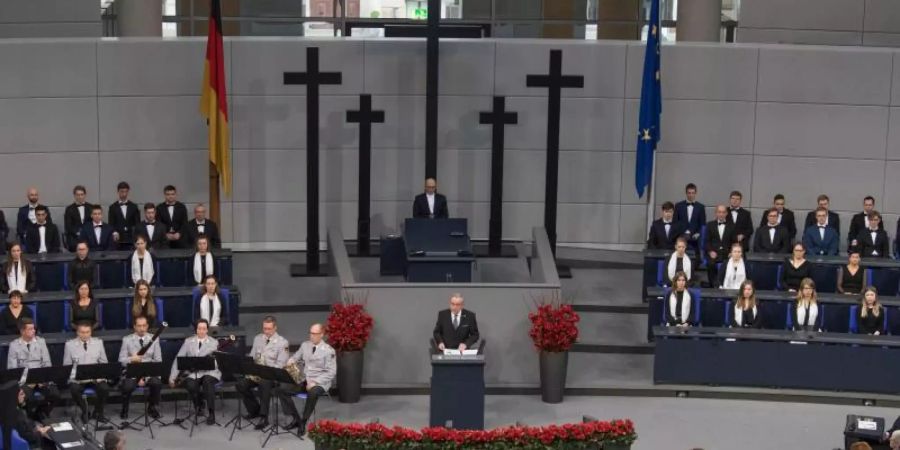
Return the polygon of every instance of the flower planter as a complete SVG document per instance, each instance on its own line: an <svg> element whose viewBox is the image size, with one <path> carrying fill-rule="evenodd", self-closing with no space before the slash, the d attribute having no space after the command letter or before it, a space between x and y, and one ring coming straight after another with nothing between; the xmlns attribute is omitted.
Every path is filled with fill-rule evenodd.
<svg viewBox="0 0 900 450"><path fill-rule="evenodd" d="M337 360L337 376L338 398L341 403L356 403L360 401L364 356L364 351L344 351L338 353Z"/></svg>
<svg viewBox="0 0 900 450"><path fill-rule="evenodd" d="M542 351L540 354L540 381L542 401L546 403L560 403L563 401L567 372L568 352L550 352Z"/></svg>

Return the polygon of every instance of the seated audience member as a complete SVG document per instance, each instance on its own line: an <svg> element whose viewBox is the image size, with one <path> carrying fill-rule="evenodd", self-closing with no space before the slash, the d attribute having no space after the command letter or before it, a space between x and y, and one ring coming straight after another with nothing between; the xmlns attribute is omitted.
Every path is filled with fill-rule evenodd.
<svg viewBox="0 0 900 450"><path fill-rule="evenodd" d="M91 251L100 251L115 250L119 235L111 226L102 221L103 212L101 206L97 205L93 205L91 209L91 221L85 224L82 233Z"/></svg>
<svg viewBox="0 0 900 450"><path fill-rule="evenodd" d="M56 225L46 222L49 215L48 209L44 205L39 205L35 210L36 222L28 225L28 229L26 232L26 248L28 253L33 254L58 253L61 251L60 235Z"/></svg>
<svg viewBox="0 0 900 450"><path fill-rule="evenodd" d="M807 214L804 226L804 229L808 228L819 223L817 216L817 212L819 208L823 208L826 212L827 216L825 222L826 226L834 229L838 236L840 237L840 218L838 214L829 210L830 200L828 196L824 194L820 194L817 199L817 208Z"/></svg>
<svg viewBox="0 0 900 450"><path fill-rule="evenodd" d="M97 277L97 266L95 262L89 258L89 249L86 242L79 242L76 247L76 256L68 265L68 288L73 290L78 283L82 281L86 281L90 283L92 287L96 287Z"/></svg>
<svg viewBox="0 0 900 450"><path fill-rule="evenodd" d="M900 430L895 430L890 434L889 441L889 445L891 450L900 450Z"/></svg>
<svg viewBox="0 0 900 450"><path fill-rule="evenodd" d="M707 267L708 282L710 286L719 286L717 264L724 262L727 257L732 245L736 242L735 238L734 225L728 222L726 218L728 214L726 207L723 205L717 205L715 212L716 220L711 221L707 225L706 239L704 245L708 260Z"/></svg>
<svg viewBox="0 0 900 450"><path fill-rule="evenodd" d="M799 288L802 280L810 277L811 269L811 263L805 258L806 252L804 245L798 242L793 245L792 255L784 260L782 267L780 283L781 288L795 293Z"/></svg>
<svg viewBox="0 0 900 450"><path fill-rule="evenodd" d="M666 262L666 278L667 284L671 285L671 281L677 273L684 273L688 279L688 283L691 284L693 274L692 259L686 254L687 242L686 238L682 236L676 239L675 250L669 257Z"/></svg>
<svg viewBox="0 0 900 450"><path fill-rule="evenodd" d="M83 185L78 185L73 188L74 202L66 207L64 214L64 229L67 249L71 252L75 251L78 242L83 238L82 233L85 223L89 221L92 205L86 202L86 189Z"/></svg>
<svg viewBox="0 0 900 450"><path fill-rule="evenodd" d="M27 443L27 448L38 449L53 449L57 447L50 437L51 426L45 426L31 419L28 414L27 409L26 395L23 388L19 388L17 396L15 414L11 419L10 427L16 431L21 439Z"/></svg>
<svg viewBox="0 0 900 450"><path fill-rule="evenodd" d="M870 196L866 196L863 201L863 211L854 215L851 221L847 240L848 244L848 248L856 247L858 244L857 238L862 231L870 228L869 223L869 214L874 211L875 201L874 197ZM884 224L883 221L879 223L878 229L884 230Z"/></svg>
<svg viewBox="0 0 900 450"><path fill-rule="evenodd" d="M130 187L127 182L122 181L117 184L117 200L108 207L108 223L119 236L117 243L120 250L130 250L133 243L134 232L136 228L140 223L140 212L138 206L128 198Z"/></svg>
<svg viewBox="0 0 900 450"><path fill-rule="evenodd" d="M199 236L196 245L196 251L193 257L192 266L192 271L194 279L197 285L202 285L208 276L215 275L215 259L209 248L209 242L207 236Z"/></svg>
<svg viewBox="0 0 900 450"><path fill-rule="evenodd" d="M25 242L25 236L28 229L28 225L36 222L36 208L41 205L39 202L39 194L36 188L30 187L27 192L28 204L19 208L17 218L17 228L16 230L19 242ZM47 222L52 224L52 219L48 210Z"/></svg>
<svg viewBox="0 0 900 450"><path fill-rule="evenodd" d="M0 286L5 294L14 291L18 291L25 294L34 290L36 285L36 276L32 264L24 257L21 245L17 243L13 243L10 247L7 257L2 269L3 275L0 279Z"/></svg>
<svg viewBox="0 0 900 450"><path fill-rule="evenodd" d="M682 223L674 221L674 205L668 201L662 204L662 216L652 223L647 243L647 249L655 249L670 250L674 249L675 240L679 237L685 236L687 232L686 226Z"/></svg>
<svg viewBox="0 0 900 450"><path fill-rule="evenodd" d="M166 236L166 226L157 220L156 215L157 212L156 207L153 203L146 203L143 208L144 210L144 219L137 228L137 233L142 234L148 238L149 248L156 250L163 248L168 248L168 242Z"/></svg>
<svg viewBox="0 0 900 450"><path fill-rule="evenodd" d="M767 211L766 216L768 220L766 224L758 228L754 238L753 251L763 253L787 253L790 251L791 239L786 228L777 223L779 215L777 209L773 208Z"/></svg>
<svg viewBox="0 0 900 450"><path fill-rule="evenodd" d="M436 179L430 177L425 179L424 193L417 195L414 200L413 209L413 218L449 218L447 200L444 195L437 193L437 186Z"/></svg>
<svg viewBox="0 0 900 450"><path fill-rule="evenodd" d="M6 254L7 240L9 229L5 217L5 215L1 209L0 212L0 255Z"/></svg>
<svg viewBox="0 0 900 450"><path fill-rule="evenodd" d="M227 321L227 315L223 308L223 304L219 296L220 292L216 278L212 275L208 275L204 280L202 288L202 295L199 301L195 307L196 308L194 316L208 321L210 327L224 326Z"/></svg>
<svg viewBox="0 0 900 450"><path fill-rule="evenodd" d="M103 443L103 450L126 450L126 438L125 434L121 431L115 430L105 432Z"/></svg>
<svg viewBox="0 0 900 450"><path fill-rule="evenodd" d="M750 212L742 208L742 194L738 191L732 191L729 198L730 205L726 219L735 226L735 241L741 244L744 251L749 250L752 236L754 231Z"/></svg>
<svg viewBox="0 0 900 450"><path fill-rule="evenodd" d="M164 193L165 201L157 206L156 211L158 220L164 224L166 228L166 239L170 248L186 248L183 242L185 229L187 224L187 209L185 205L177 200L177 191L175 187L171 185L164 186Z"/></svg>
<svg viewBox="0 0 900 450"><path fill-rule="evenodd" d="M856 442L855 442L850 445L849 450L873 450L870 444L866 442L860 441Z"/></svg>
<svg viewBox="0 0 900 450"><path fill-rule="evenodd" d="M814 255L820 256L825 255L837 255L839 247L839 238L838 234L833 227L827 225L828 217L828 211L824 208L820 207L816 212L817 223L805 229L803 237L803 243L807 250Z"/></svg>
<svg viewBox="0 0 900 450"><path fill-rule="evenodd" d="M865 268L860 265L861 256L858 250L851 249L848 256L848 263L842 266L838 273L836 288L839 293L851 295L857 295L861 294L865 285Z"/></svg>
<svg viewBox="0 0 900 450"><path fill-rule="evenodd" d="M22 304L23 297L21 292L12 290L9 294L9 304L0 313L0 330L2 334L9 335L19 334L19 321L24 318L34 319L31 309Z"/></svg>
<svg viewBox="0 0 900 450"><path fill-rule="evenodd" d="M786 201L784 195L779 193L774 196L773 201L773 207L778 213L778 217L777 224L782 226L787 230L789 238L793 241L796 237L797 231L795 217L793 211L785 207ZM760 221L759 227L762 228L768 223L768 216L764 215Z"/></svg>
<svg viewBox="0 0 900 450"><path fill-rule="evenodd" d="M890 244L888 235L880 226L882 221L881 214L877 211L872 211L869 216L869 227L863 230L857 235L856 244L853 248L857 249L864 258L890 258Z"/></svg>
<svg viewBox="0 0 900 450"><path fill-rule="evenodd" d="M801 282L796 299L795 307L791 309L791 317L794 331L821 331L818 325L819 308L817 302L817 295L814 281L809 278L805 278Z"/></svg>
<svg viewBox="0 0 900 450"><path fill-rule="evenodd" d="M874 335L880 335L885 333L884 326L884 310L877 297L877 289L873 286L868 286L863 293L857 313L857 325L859 334Z"/></svg>
<svg viewBox="0 0 900 450"><path fill-rule="evenodd" d="M131 277L132 281L135 285L142 280L151 283L154 281L155 271L155 261L152 255L147 249L147 239L143 234L139 234L134 238L135 249L131 258Z"/></svg>
<svg viewBox="0 0 900 450"><path fill-rule="evenodd" d="M673 288L670 293L668 299L667 315L666 319L668 326L689 327L694 319L693 315L694 307L694 303L701 299L694 299L691 293L687 288L687 278L684 272L679 272L673 278Z"/></svg>
<svg viewBox="0 0 900 450"><path fill-rule="evenodd" d="M185 235L187 247L195 247L198 238L202 235L207 237L211 248L221 248L221 240L218 228L216 223L206 217L206 208L202 203L195 206L194 211L194 218L188 222Z"/></svg>
<svg viewBox="0 0 900 450"><path fill-rule="evenodd" d="M67 304L68 311L69 325L71 330L76 330L78 324L82 323L89 324L93 330L100 328L101 324L101 318L99 312L98 303L93 297L93 292L90 285L87 281L82 281L76 287L76 293L72 301Z"/></svg>
<svg viewBox="0 0 900 450"><path fill-rule="evenodd" d="M144 316L148 322L148 326L152 329L156 328L158 314L155 301L152 295L152 291L148 282L144 280L140 280L136 282L134 290L134 295L131 307L131 323L134 323L134 318Z"/></svg>
<svg viewBox="0 0 900 450"><path fill-rule="evenodd" d="M700 240L700 234L702 226L706 224L706 214L704 204L696 200L698 190L694 183L688 183L685 188L686 199L679 202L675 205L674 221L685 224L687 229L688 243L695 251L699 250Z"/></svg>
<svg viewBox="0 0 900 450"><path fill-rule="evenodd" d="M739 243L734 243L731 248L730 258L722 264L724 266L719 269L718 282L717 286L723 289L739 289L744 280L749 279L749 270L743 258L743 249Z"/></svg>
<svg viewBox="0 0 900 450"><path fill-rule="evenodd" d="M729 326L733 328L762 328L762 319L759 313L759 307L755 293L755 288L751 280L745 280L740 287L740 292L738 296L735 300L730 320Z"/></svg>

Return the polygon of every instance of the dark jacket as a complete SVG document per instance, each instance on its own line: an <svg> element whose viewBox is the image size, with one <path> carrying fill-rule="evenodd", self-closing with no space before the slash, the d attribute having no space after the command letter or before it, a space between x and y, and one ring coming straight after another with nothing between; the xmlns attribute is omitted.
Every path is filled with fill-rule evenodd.
<svg viewBox="0 0 900 450"><path fill-rule="evenodd" d="M717 252L717 261L722 261L727 258L733 244L736 238L735 228L733 224L726 221L724 231L724 235L720 238L718 231L718 222L715 220L708 223L706 231L705 252L713 251Z"/></svg>
<svg viewBox="0 0 900 450"><path fill-rule="evenodd" d="M155 249L168 248L166 236L167 225L159 221L154 222L152 237L148 229L148 223L144 220L137 226L137 230L136 234L140 234L148 239L148 248Z"/></svg>
<svg viewBox="0 0 900 450"><path fill-rule="evenodd" d="M879 229L876 233L876 239L872 241L871 231L868 229L862 229L856 237L857 243L855 248L859 250L862 257L867 257L890 258L890 240L887 234L883 229Z"/></svg>
<svg viewBox="0 0 900 450"><path fill-rule="evenodd" d="M186 206L180 202L176 202L173 206L173 213L170 217L168 206L164 202L157 205L157 219L165 225L166 229L166 233L171 232L181 233L181 238L177 241L167 241L170 248L184 248L185 237L184 235L188 220L188 214Z"/></svg>
<svg viewBox="0 0 900 450"><path fill-rule="evenodd" d="M840 218L838 214L832 211L828 211L828 219L827 226L833 228L837 233L840 237ZM817 224L817 221L815 215L815 210L808 212L805 220L804 229Z"/></svg>
<svg viewBox="0 0 900 450"><path fill-rule="evenodd" d="M91 251L101 251L114 250L116 247L116 243L113 237L113 228L108 224L102 223L101 227L100 240L97 240L94 230L94 226L92 221L88 221L83 227L82 232L83 239L86 241L88 246Z"/></svg>
<svg viewBox="0 0 900 450"><path fill-rule="evenodd" d="M86 202L84 205L84 220L82 221L77 204L73 203L67 206L64 213L64 231L66 239L66 245L69 251L74 251L79 240L85 223L91 221L90 214L92 205Z"/></svg>
<svg viewBox="0 0 900 450"><path fill-rule="evenodd" d="M670 224L669 234L665 230L665 224L662 219L657 219L652 224L649 232L647 244L647 249L662 249L669 250L674 249L675 242L678 237L687 237L688 229L684 223L673 220Z"/></svg>
<svg viewBox="0 0 900 450"><path fill-rule="evenodd" d="M446 197L439 193L435 193L434 206L434 214L432 215L428 205L426 194L423 193L416 196L414 200L413 211L413 217L418 218L448 218L449 216Z"/></svg>
<svg viewBox="0 0 900 450"><path fill-rule="evenodd" d="M764 253L790 253L791 249L791 239L788 234L787 228L778 224L775 228L774 239L770 239L769 225L767 224L757 229L753 241L753 251Z"/></svg>
<svg viewBox="0 0 900 450"><path fill-rule="evenodd" d="M761 305L757 304L756 310L756 314L754 314L752 309L735 311L733 305L731 311L729 311L730 315L729 326L733 328L751 328L758 329L762 328L762 322ZM742 322L739 326L737 322L736 314L743 314Z"/></svg>
<svg viewBox="0 0 900 450"><path fill-rule="evenodd" d="M444 343L446 349L457 349L460 343L465 343L467 348L471 348L479 339L479 335L475 313L464 309L461 312L458 328L454 329L451 314L449 308L439 312L436 324L434 328L433 335L436 344Z"/></svg>
<svg viewBox="0 0 900 450"><path fill-rule="evenodd" d="M126 203L126 214L123 216L119 201L115 202L108 207L108 222L114 231L118 232L120 236L119 243L124 243L129 244L133 242L133 236L135 229L141 222L140 211L136 204L129 200Z"/></svg>
<svg viewBox="0 0 900 450"><path fill-rule="evenodd" d="M752 241L752 236L754 231L752 219L750 212L743 207L737 210L737 221L733 219L732 209L729 206L726 221L735 225L735 241L737 241L737 235L743 234L745 239L741 242L744 252L748 250Z"/></svg>
<svg viewBox="0 0 900 450"><path fill-rule="evenodd" d="M26 205L19 208L17 216L17 227L16 231L18 236L20 240L24 241L24 237L27 231L28 224L32 223L29 217L29 205ZM47 214L47 223L52 223L52 220L49 208L48 207ZM35 206L42 206L39 204Z"/></svg>
<svg viewBox="0 0 900 450"><path fill-rule="evenodd" d="M860 232L867 229L865 217L866 215L863 211L854 215L851 220L847 239L848 243L848 248L850 243L855 239L856 239ZM884 220L879 222L879 230L884 230Z"/></svg>
<svg viewBox="0 0 900 450"><path fill-rule="evenodd" d="M693 213L691 216L689 221L688 218L688 205L686 200L678 202L675 206L675 210L674 219L675 221L684 223L688 230L689 234L694 234L699 233L702 226L706 224L706 215L705 206L700 202L693 202Z"/></svg>
<svg viewBox="0 0 900 450"><path fill-rule="evenodd" d="M59 253L61 250L61 244L60 235L56 225L49 223L45 223L45 245L48 253ZM40 250L40 231L38 225L29 223L26 234L25 245L26 253L35 254Z"/></svg>
<svg viewBox="0 0 900 450"><path fill-rule="evenodd" d="M808 253L814 255L837 255L839 250L839 242L840 238L836 230L830 226L825 226L825 232L824 239L820 236L818 225L813 225L805 229L803 237L803 243L806 248Z"/></svg>
<svg viewBox="0 0 900 450"><path fill-rule="evenodd" d="M797 231L795 216L792 210L785 208L782 213L782 217L779 225L785 227L792 242L796 237ZM768 222L767 215L765 212L760 219L759 228L765 227Z"/></svg>
<svg viewBox="0 0 900 450"><path fill-rule="evenodd" d="M221 240L219 230L216 223L209 219L205 220L203 233L200 233L196 219L191 219L186 226L184 235L186 246L190 248L194 248L197 240L201 234L208 238L210 244L210 248L221 248Z"/></svg>
<svg viewBox="0 0 900 450"><path fill-rule="evenodd" d="M86 260L80 260L76 257L75 259L68 263L68 280L69 288L73 290L79 281L88 281L92 287L97 287L97 266L95 262L88 257Z"/></svg>

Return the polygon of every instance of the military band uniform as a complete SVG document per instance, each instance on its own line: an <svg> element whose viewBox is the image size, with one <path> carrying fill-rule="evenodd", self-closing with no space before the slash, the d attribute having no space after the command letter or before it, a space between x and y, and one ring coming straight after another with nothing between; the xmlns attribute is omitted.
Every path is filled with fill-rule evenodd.
<svg viewBox="0 0 900 450"><path fill-rule="evenodd" d="M202 402L204 398L211 418L215 416L215 386L222 378L221 371L217 370L201 371L187 373L181 384L189 394L197 411L202 412ZM196 335L186 339L182 345L173 363L169 379L170 383L175 382L179 374L177 357L202 357L212 355L218 348L218 340L208 336L201 340Z"/></svg>
<svg viewBox="0 0 900 450"><path fill-rule="evenodd" d="M143 337L133 333L123 338L118 360L124 366L129 366L131 355L136 355L143 346L149 344L152 338L151 334L145 333ZM158 417L158 407L161 395L161 381L159 377L149 377L144 380L149 392L149 412L152 418ZM122 395L122 417L127 417L131 396L140 382L134 378L123 378L120 383L119 388ZM156 340L141 358L141 362L162 362L162 354L159 340Z"/></svg>
<svg viewBox="0 0 900 450"><path fill-rule="evenodd" d="M283 409L293 417L294 421L298 423L302 433L314 410L319 397L325 394L329 390L336 375L336 352L330 345L323 341L316 345L309 341L305 341L300 348L290 359L301 365L305 381L299 386L275 388L275 395L281 400ZM307 393L307 398L305 402L302 418L298 412L292 400L292 394L298 390ZM309 381L314 384L313 388L308 388Z"/></svg>
<svg viewBox="0 0 900 450"><path fill-rule="evenodd" d="M7 361L7 369L14 369L22 367L31 369L36 368L50 367L52 364L45 340L41 337L35 336L29 343L20 337L12 341L9 345ZM53 383L42 385L25 385L21 387L25 393L26 409L31 419L38 420L48 416L55 405L60 403L60 393L58 387ZM37 400L35 392L40 393L44 400Z"/></svg>
<svg viewBox="0 0 900 450"><path fill-rule="evenodd" d="M241 395L249 417L254 418L258 416L267 417L272 390L278 384L270 380L261 380L257 382L244 378L236 383L236 389ZM275 333L269 339L263 334L258 334L254 339L251 351L249 356L262 365L271 367L284 368L289 357L288 340ZM258 387L259 397L258 401L252 390L253 387Z"/></svg>
<svg viewBox="0 0 900 450"><path fill-rule="evenodd" d="M108 362L103 342L100 338L91 337L89 342L85 342L78 338L67 341L65 345L63 365L87 364L104 364ZM71 396L82 412L82 419L87 423L87 403L82 395L86 387L92 387L96 393L95 417L100 418L104 417L105 404L109 394L110 388L107 379L80 383L70 381L69 388Z"/></svg>

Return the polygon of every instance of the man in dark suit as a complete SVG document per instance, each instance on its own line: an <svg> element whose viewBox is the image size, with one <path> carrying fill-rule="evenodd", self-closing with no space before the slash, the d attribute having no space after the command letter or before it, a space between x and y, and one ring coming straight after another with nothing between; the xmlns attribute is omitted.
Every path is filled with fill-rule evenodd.
<svg viewBox="0 0 900 450"><path fill-rule="evenodd" d="M59 253L61 245L59 233L57 227L53 224L47 222L47 218L49 214L47 209L44 205L40 205L35 209L36 223L28 225L28 229L26 233L26 245L27 253L33 254L44 253Z"/></svg>
<svg viewBox="0 0 900 450"><path fill-rule="evenodd" d="M751 238L754 230L752 223L752 218L750 212L741 207L742 199L742 193L738 191L732 191L730 195L730 205L726 219L728 221L734 225L736 234L735 241L741 244L745 253L749 250Z"/></svg>
<svg viewBox="0 0 900 450"><path fill-rule="evenodd" d="M221 240L217 224L213 221L206 218L206 208L202 203L196 205L194 209L194 219L188 222L185 233L187 246L191 248L195 246L197 240L202 234L208 238L211 248L221 248Z"/></svg>
<svg viewBox="0 0 900 450"><path fill-rule="evenodd" d="M117 201L111 204L108 209L108 224L119 234L118 247L122 250L128 250L132 248L133 244L134 230L140 222L140 212L138 206L128 198L130 190L130 185L123 181L118 183L117 188Z"/></svg>
<svg viewBox="0 0 900 450"><path fill-rule="evenodd" d="M662 216L653 222L650 229L647 244L647 249L657 249L670 250L674 249L675 242L678 237L687 237L688 231L685 224L674 220L674 205L668 201L662 204Z"/></svg>
<svg viewBox="0 0 900 450"><path fill-rule="evenodd" d="M862 231L869 229L869 215L874 211L875 203L874 197L870 196L865 196L863 203L863 211L854 215L851 220L847 241L849 248L858 246L857 238ZM884 225L883 221L879 221L879 229L884 231Z"/></svg>
<svg viewBox="0 0 900 450"><path fill-rule="evenodd" d="M413 217L418 218L449 218L446 196L436 192L437 187L435 178L426 178L424 187L425 192L416 196L414 200L413 211Z"/></svg>
<svg viewBox="0 0 900 450"><path fill-rule="evenodd" d="M710 221L707 225L706 239L704 245L708 260L707 270L710 286L717 286L718 275L717 264L723 262L728 258L732 244L736 242L734 225L727 221L728 212L725 205L717 205L715 212L716 220Z"/></svg>
<svg viewBox="0 0 900 450"><path fill-rule="evenodd" d="M156 219L156 206L152 203L147 202L143 207L144 213L144 221L141 222L136 229L136 234L144 235L148 240L148 247L154 249L161 249L167 247L166 231L167 227Z"/></svg>
<svg viewBox="0 0 900 450"><path fill-rule="evenodd" d="M825 208L827 215L826 226L834 229L840 237L840 218L838 214L829 210L830 200L828 196L824 194L822 194L817 197L817 202L818 206L816 210L809 212L805 221L805 228L815 225L817 225L816 211L820 208Z"/></svg>
<svg viewBox="0 0 900 450"><path fill-rule="evenodd" d="M434 340L438 350L453 349L464 350L473 346L479 340L479 335L475 313L464 309L464 299L458 292L451 295L448 309L439 312L436 324L433 333Z"/></svg>
<svg viewBox="0 0 900 450"><path fill-rule="evenodd" d="M170 248L184 248L184 233L188 219L187 218L187 209L184 204L177 200L177 191L175 187L171 185L167 185L164 190L165 201L157 206L157 212L158 220L166 226L166 239Z"/></svg>
<svg viewBox="0 0 900 450"><path fill-rule="evenodd" d="M115 250L119 235L111 226L102 221L103 211L101 205L93 205L91 211L91 221L85 224L82 231L82 235L88 246L91 251L100 251Z"/></svg>
<svg viewBox="0 0 900 450"><path fill-rule="evenodd" d="M832 227L827 225L828 215L828 211L823 207L819 207L816 211L816 224L805 229L803 237L803 243L809 253L815 255L838 255L839 243L840 238L836 230Z"/></svg>
<svg viewBox="0 0 900 450"><path fill-rule="evenodd" d="M92 205L86 202L86 189L83 185L78 185L73 188L74 202L66 207L64 214L64 223L65 241L67 249L71 252L75 251L77 243L81 238L81 232L85 223L90 221L90 216Z"/></svg>
<svg viewBox="0 0 900 450"><path fill-rule="evenodd" d="M697 193L697 186L693 183L688 183L685 188L686 199L675 204L675 211L674 220L685 224L687 228L687 235L688 245L696 251L699 250L699 243L701 227L706 224L706 220L705 205L696 201Z"/></svg>
<svg viewBox="0 0 900 450"><path fill-rule="evenodd" d="M25 238L28 228L28 224L32 224L36 222L35 209L40 205L39 200L39 194L36 188L30 187L27 192L28 204L19 208L17 218L17 227L16 231L20 242L25 242ZM52 223L52 218L48 211L47 223Z"/></svg>
<svg viewBox="0 0 900 450"><path fill-rule="evenodd" d="M879 212L872 210L868 217L868 227L860 232L854 240L857 243L852 247L859 251L861 257L882 258L890 258L890 242L887 233L880 227L882 220Z"/></svg>
<svg viewBox="0 0 900 450"><path fill-rule="evenodd" d="M778 224L778 210L774 207L766 212L767 223L757 229L754 239L753 251L763 253L790 253L791 249L791 240L785 227Z"/></svg>
<svg viewBox="0 0 900 450"><path fill-rule="evenodd" d="M784 195L779 193L774 196L773 202L773 206L778 212L778 224L785 228L792 243L796 237L797 230L796 225L795 216L792 210L785 208L786 203ZM768 219L767 215L763 215L759 224L760 229L768 224Z"/></svg>
<svg viewBox="0 0 900 450"><path fill-rule="evenodd" d="M7 241L9 230L8 226L6 222L5 215L1 209L0 211L0 255L4 255L6 253Z"/></svg>

